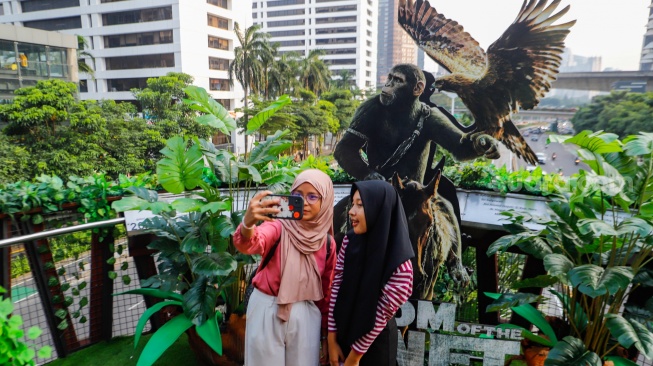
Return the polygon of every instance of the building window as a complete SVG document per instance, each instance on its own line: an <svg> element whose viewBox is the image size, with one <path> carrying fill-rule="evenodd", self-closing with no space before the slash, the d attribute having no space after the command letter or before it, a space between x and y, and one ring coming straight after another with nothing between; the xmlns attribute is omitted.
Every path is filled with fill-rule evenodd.
<svg viewBox="0 0 653 366"><path fill-rule="evenodd" d="M316 8L316 12L317 14L324 13L341 12L350 11L356 11L357 9L357 5L345 5L341 6L336 6L324 7Z"/></svg>
<svg viewBox="0 0 653 366"><path fill-rule="evenodd" d="M369 41L366 41L367 46L370 47L372 46L372 42L368 40Z"/></svg>
<svg viewBox="0 0 653 366"><path fill-rule="evenodd" d="M228 4L228 0L207 0L207 3L213 5L226 9L229 9Z"/></svg>
<svg viewBox="0 0 653 366"><path fill-rule="evenodd" d="M372 32L368 30L367 31L367 36L372 37Z"/></svg>
<svg viewBox="0 0 653 366"><path fill-rule="evenodd" d="M305 56L305 51L303 50L298 50L300 51L294 50L290 50L288 51L278 51L278 55L280 56L284 54L294 54L302 56Z"/></svg>
<svg viewBox="0 0 653 366"><path fill-rule="evenodd" d="M166 44L173 43L173 34L172 30L164 30L166 31L149 32L104 36L104 47L109 48L128 47L145 45Z"/></svg>
<svg viewBox="0 0 653 366"><path fill-rule="evenodd" d="M326 59L328 60L324 60L325 63L331 65L355 65L356 63L356 59L340 59L330 60Z"/></svg>
<svg viewBox="0 0 653 366"><path fill-rule="evenodd" d="M316 20L316 24L324 24L339 23L356 22L357 18L356 16L347 16L343 17L337 17L317 18Z"/></svg>
<svg viewBox="0 0 653 366"><path fill-rule="evenodd" d="M276 21L271 21L267 22L267 26L270 27L281 27L285 26L304 25L305 23L305 19L296 19L296 20Z"/></svg>
<svg viewBox="0 0 653 366"><path fill-rule="evenodd" d="M368 20L367 21L367 25L371 27L372 27L372 21Z"/></svg>
<svg viewBox="0 0 653 366"><path fill-rule="evenodd" d="M302 9L290 9L292 10L272 11L268 11L267 14L268 17L276 17L287 16L300 15L304 15L306 10Z"/></svg>
<svg viewBox="0 0 653 366"><path fill-rule="evenodd" d="M252 15L253 19L257 19L258 17L258 13L253 13Z"/></svg>
<svg viewBox="0 0 653 366"><path fill-rule="evenodd" d="M76 7L80 6L79 0L26 0L20 2L21 8L23 13L31 12L64 8L72 7Z"/></svg>
<svg viewBox="0 0 653 366"><path fill-rule="evenodd" d="M217 70L228 71L229 67L229 60L220 58L213 57L209 57L209 68L212 70Z"/></svg>
<svg viewBox="0 0 653 366"><path fill-rule="evenodd" d="M229 82L227 79L216 79L210 78L210 90L217 91L230 91Z"/></svg>
<svg viewBox="0 0 653 366"><path fill-rule="evenodd" d="M126 78L122 79L107 79L108 92L118 92L129 91L134 88L143 89L147 87L147 78Z"/></svg>
<svg viewBox="0 0 653 366"><path fill-rule="evenodd" d="M371 72L370 71L366 71L366 77L371 77Z"/></svg>
<svg viewBox="0 0 653 366"><path fill-rule="evenodd" d="M316 3L334 2L339 1L348 1L346 0L316 0Z"/></svg>
<svg viewBox="0 0 653 366"><path fill-rule="evenodd" d="M289 5L305 4L305 0L281 0L277 1L268 1L267 6L269 7L273 7Z"/></svg>
<svg viewBox="0 0 653 366"><path fill-rule="evenodd" d="M368 57L372 57L372 52L370 51L366 51L366 56Z"/></svg>
<svg viewBox="0 0 653 366"><path fill-rule="evenodd" d="M366 66L368 67L372 67L372 65L371 61L366 61Z"/></svg>
<svg viewBox="0 0 653 366"><path fill-rule="evenodd" d="M342 27L338 28L326 28L316 29L316 35L324 34L328 34L349 33L355 33L356 31L356 27Z"/></svg>
<svg viewBox="0 0 653 366"><path fill-rule="evenodd" d="M231 100L229 99L214 99L219 103L225 108L229 110L230 108L231 110Z"/></svg>
<svg viewBox="0 0 653 366"><path fill-rule="evenodd" d="M304 36L305 34L305 30L301 29L299 30L292 30L284 31L268 32L268 33L271 37L275 37L296 36Z"/></svg>
<svg viewBox="0 0 653 366"><path fill-rule="evenodd" d="M78 15L74 17L61 18L44 20L30 21L25 22L22 24L26 27L44 30L53 31L63 30L70 29L76 29L81 28L81 19Z"/></svg>
<svg viewBox="0 0 653 366"><path fill-rule="evenodd" d="M101 0L101 3L110 3L122 1L127 1L125 0Z"/></svg>
<svg viewBox="0 0 653 366"><path fill-rule="evenodd" d="M168 20L172 19L172 11L171 7L163 7L161 8L144 9L138 10L121 12L102 14L103 25L108 25L131 24L135 23Z"/></svg>
<svg viewBox="0 0 653 366"><path fill-rule="evenodd" d="M169 53L165 54L158 54L134 56L112 57L106 57L106 69L109 70L136 69L152 68L173 67L175 66L174 57L174 53Z"/></svg>
<svg viewBox="0 0 653 366"><path fill-rule="evenodd" d="M208 38L208 47L211 48L223 50L229 50L229 40L209 35Z"/></svg>
<svg viewBox="0 0 653 366"><path fill-rule="evenodd" d="M278 42L280 47L295 46L301 46L305 45L305 40L292 40L288 41L282 41Z"/></svg>
<svg viewBox="0 0 653 366"><path fill-rule="evenodd" d="M356 48L337 48L335 49L323 49L326 55L331 55L350 54L356 54Z"/></svg>
<svg viewBox="0 0 653 366"><path fill-rule="evenodd" d="M79 80L79 92L82 93L87 93L88 91L88 81L86 80Z"/></svg>
<svg viewBox="0 0 653 366"><path fill-rule="evenodd" d="M347 38L337 38L317 39L316 41L316 45L338 44L349 44L356 43L356 37L349 37Z"/></svg>
<svg viewBox="0 0 653 366"><path fill-rule="evenodd" d="M215 27L220 29L229 30L228 26L229 22L228 19L222 18L211 14L207 14L207 24L212 27Z"/></svg>

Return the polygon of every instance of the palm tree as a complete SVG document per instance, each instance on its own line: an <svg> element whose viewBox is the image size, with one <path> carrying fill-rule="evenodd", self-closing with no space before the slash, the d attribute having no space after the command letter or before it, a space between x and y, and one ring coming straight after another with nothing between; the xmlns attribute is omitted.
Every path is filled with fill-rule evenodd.
<svg viewBox="0 0 653 366"><path fill-rule="evenodd" d="M272 64L269 73L269 80L272 97L277 97L284 94L294 94L295 90L302 86L298 79L299 71L299 63L300 55L296 52L288 52L280 55Z"/></svg>
<svg viewBox="0 0 653 366"><path fill-rule="evenodd" d="M245 110L244 121L248 122L247 108L249 107L248 102L248 95L250 90L255 93L260 92L263 79L263 64L261 60L270 52L269 34L263 32L259 32L260 26L253 25L242 32L237 21L234 26L234 32L236 33L240 46L234 49L235 57L229 67L229 82L232 87L235 79L242 85L244 92L244 100Z"/></svg>
<svg viewBox="0 0 653 366"><path fill-rule="evenodd" d="M269 44L267 48L260 54L261 63L263 72L263 83L262 87L264 96L266 100L270 100L270 75L271 69L275 62L275 58L279 55L278 54L279 43L275 43Z"/></svg>
<svg viewBox="0 0 653 366"><path fill-rule="evenodd" d="M95 65L95 59L93 55L85 50L90 47L90 46L87 40L83 36L77 35L78 46L77 53L77 58L78 72L82 73L86 73L90 75L94 80L94 69L90 65L85 62L85 58L89 58L93 61L93 65Z"/></svg>
<svg viewBox="0 0 653 366"><path fill-rule="evenodd" d="M318 96L323 91L327 91L331 80L331 73L326 63L322 59L318 58L326 53L323 50L315 49L310 51L308 55L304 59L300 60L300 78L304 87L305 88L312 91Z"/></svg>
<svg viewBox="0 0 653 366"><path fill-rule="evenodd" d="M336 80L336 86L340 89L346 89L351 90L352 88L352 84L353 76L350 71L345 69L346 70L340 70L338 74L340 78Z"/></svg>

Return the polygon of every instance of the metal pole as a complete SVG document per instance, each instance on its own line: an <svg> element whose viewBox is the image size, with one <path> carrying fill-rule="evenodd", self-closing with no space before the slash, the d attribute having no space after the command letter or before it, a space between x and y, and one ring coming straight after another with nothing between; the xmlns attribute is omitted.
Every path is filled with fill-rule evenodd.
<svg viewBox="0 0 653 366"><path fill-rule="evenodd" d="M48 237L61 235L79 231L81 231L103 227L108 226L113 226L125 223L125 218L123 217L103 221L95 222L49 230L2 240L0 240L0 248L35 240L43 239Z"/></svg>

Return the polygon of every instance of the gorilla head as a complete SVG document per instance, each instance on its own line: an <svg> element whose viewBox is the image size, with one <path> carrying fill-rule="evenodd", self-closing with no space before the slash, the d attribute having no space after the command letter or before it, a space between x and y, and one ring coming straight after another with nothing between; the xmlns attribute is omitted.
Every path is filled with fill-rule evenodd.
<svg viewBox="0 0 653 366"><path fill-rule="evenodd" d="M400 64L394 66L389 72L386 84L384 86L380 95L380 102L385 106L395 105L398 106L412 106L413 102L421 95L424 90L425 82L425 78L424 74L417 66L410 64Z"/></svg>

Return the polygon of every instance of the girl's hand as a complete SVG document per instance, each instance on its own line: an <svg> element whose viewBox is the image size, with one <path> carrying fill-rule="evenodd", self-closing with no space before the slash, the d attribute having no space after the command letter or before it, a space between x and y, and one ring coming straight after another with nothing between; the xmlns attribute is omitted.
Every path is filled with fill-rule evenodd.
<svg viewBox="0 0 653 366"><path fill-rule="evenodd" d="M336 340L336 333L329 333L328 338L327 336L328 341L329 361L330 366L339 366L340 362L345 360L344 355L341 349Z"/></svg>
<svg viewBox="0 0 653 366"><path fill-rule="evenodd" d="M249 204L242 221L243 225L251 228L260 221L271 221L275 220L267 215L277 214L281 211L277 207L280 202L280 198L273 198L264 200L262 199L273 193L270 191L262 191L253 196L249 203Z"/></svg>
<svg viewBox="0 0 653 366"><path fill-rule="evenodd" d="M361 358L363 357L352 350L345 361L344 365L347 366L358 366Z"/></svg>

